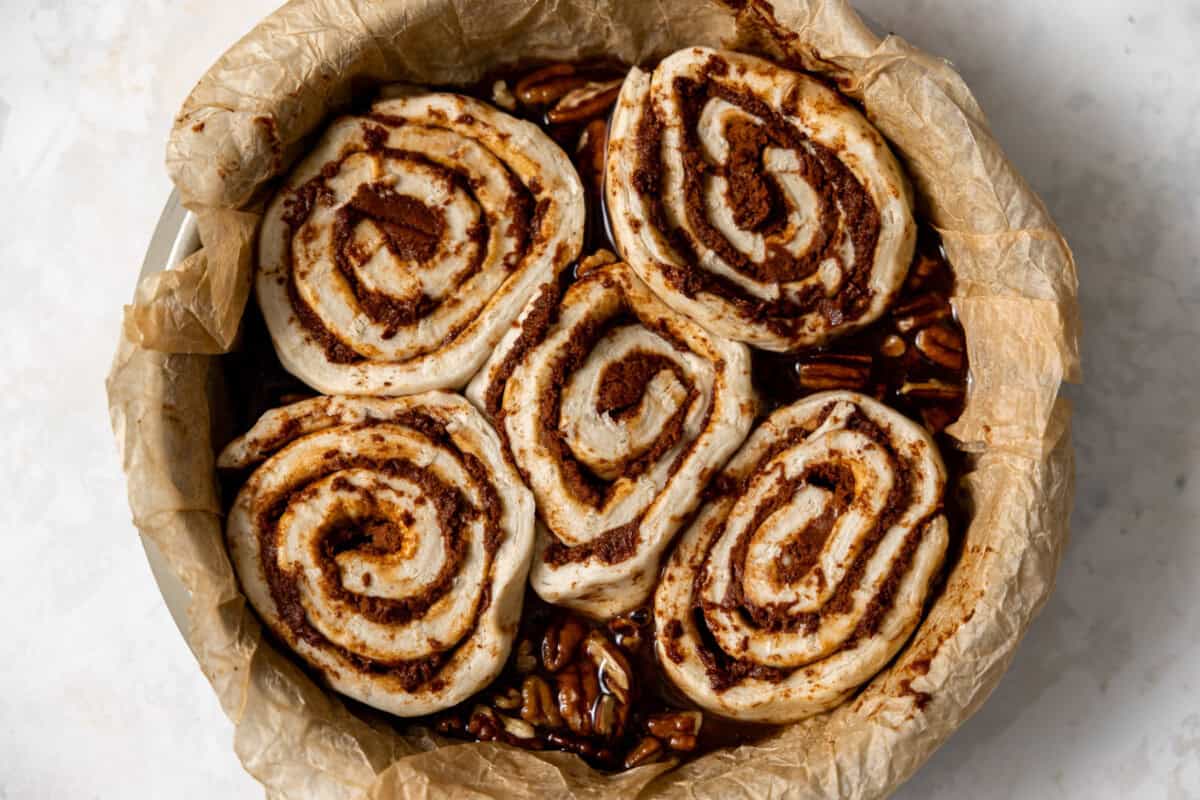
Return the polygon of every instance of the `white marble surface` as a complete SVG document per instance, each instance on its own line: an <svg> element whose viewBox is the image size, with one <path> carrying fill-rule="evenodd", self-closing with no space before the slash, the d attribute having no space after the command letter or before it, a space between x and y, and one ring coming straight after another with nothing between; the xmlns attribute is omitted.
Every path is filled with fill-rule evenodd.
<svg viewBox="0 0 1200 800"><path fill-rule="evenodd" d="M1046 199L1078 254L1085 329L1085 386L1074 389L1079 480L1073 535L1055 594L1018 653L1015 664L989 702L900 793L903 798L1200 797L1200 433L1197 366L1200 356L1200 93L1200 6L1197 2L864 0L860 5L886 26L955 61L976 91L1007 151ZM262 797L231 751L231 728L174 627L151 578L128 515L101 389L124 303L169 186L161 165L163 141L176 105L213 58L273 5L269 0L0 0L0 263L6 347L0 362L1 514L6 530L0 602L0 799L57 797L148 798Z"/></svg>

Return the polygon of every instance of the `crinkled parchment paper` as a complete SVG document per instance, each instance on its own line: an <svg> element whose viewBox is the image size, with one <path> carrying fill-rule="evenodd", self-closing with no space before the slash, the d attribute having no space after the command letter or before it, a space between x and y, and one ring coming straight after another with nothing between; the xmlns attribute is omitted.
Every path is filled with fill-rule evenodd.
<svg viewBox="0 0 1200 800"><path fill-rule="evenodd" d="M112 420L121 447L135 524L157 546L191 593L188 640L236 728L235 751L272 798L489 797L878 797L897 787L982 703L1001 677L1023 632L1050 593L1067 531L1072 485L1069 409L1057 395L1061 381L1078 379L1076 273L1070 252L1043 205L1002 154L968 88L950 66L894 36L879 40L843 0L742 1L736 10L707 0L298 0L283 7L230 49L202 79L181 109L168 146L168 168L187 206L200 214L203 249L174 271L147 278L130 308L108 386ZM263 195L331 111L379 82L463 83L517 59L569 59L605 54L640 62L688 45L728 46L826 74L859 101L908 165L924 215L938 228L959 280L954 303L967 334L972 379L965 414L949 431L974 458L964 484L972 516L963 551L943 593L905 651L852 701L824 715L783 729L756 745L714 753L673 769L662 763L604 777L572 755L442 741L424 732L403 734L387 720L323 689L265 640L239 589L224 550L212 455L225 406L215 354L233 346L250 281L254 232Z"/></svg>

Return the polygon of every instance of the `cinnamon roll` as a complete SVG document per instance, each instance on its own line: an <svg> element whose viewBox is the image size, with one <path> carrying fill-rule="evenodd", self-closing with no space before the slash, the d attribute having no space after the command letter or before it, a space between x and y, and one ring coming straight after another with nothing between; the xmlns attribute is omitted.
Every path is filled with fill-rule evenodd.
<svg viewBox="0 0 1200 800"><path fill-rule="evenodd" d="M536 288L578 257L584 226L584 191L569 159L541 130L478 101L457 94L415 94L375 103L366 115L337 119L309 156L300 162L269 206L261 230L256 292L282 366L324 394L394 395L463 386L484 361Z"/></svg>
<svg viewBox="0 0 1200 800"><path fill-rule="evenodd" d="M604 619L643 604L653 589L664 550L698 504L704 485L745 438L756 412L747 347L716 336L662 304L626 264L592 261L581 269L582 276L559 299L553 285L546 286L468 389L468 397L492 415L508 442L511 456L534 493L541 522L531 575L531 585L545 600Z"/></svg>
<svg viewBox="0 0 1200 800"><path fill-rule="evenodd" d="M271 411L221 453L219 466L236 469L257 465L238 495L227 520L227 544L244 592L267 626L339 691L372 706L404 717L425 714L452 706L483 688L499 674L509 651L520 612L533 541L533 499L503 455L499 438L477 411L459 396L435 392L398 399L319 397Z"/></svg>
<svg viewBox="0 0 1200 800"><path fill-rule="evenodd" d="M921 427L865 395L827 391L778 410L754 431L714 484L714 498L704 506L672 554L655 595L656 650L667 677L697 704L715 714L747 721L782 723L795 721L838 705L890 661L918 624L929 589L944 559L949 532L942 504L946 474L935 444Z"/></svg>
<svg viewBox="0 0 1200 800"><path fill-rule="evenodd" d="M881 135L841 95L813 78L743 54L691 47L668 56L650 73L633 68L626 79L612 120L606 168L606 193L612 233L625 260L666 303L723 336L775 352L820 344L877 319L897 295L913 254L916 234L909 184Z"/></svg>

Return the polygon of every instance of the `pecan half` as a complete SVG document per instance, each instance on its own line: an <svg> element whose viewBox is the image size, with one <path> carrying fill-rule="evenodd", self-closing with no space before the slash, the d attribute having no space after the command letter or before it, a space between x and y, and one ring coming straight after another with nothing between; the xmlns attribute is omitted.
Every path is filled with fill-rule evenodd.
<svg viewBox="0 0 1200 800"><path fill-rule="evenodd" d="M696 711L681 711L653 714L647 719L646 726L650 733L660 738L667 738L676 734L684 734L694 736L699 733L702 723L702 715Z"/></svg>
<svg viewBox="0 0 1200 800"><path fill-rule="evenodd" d="M606 737L611 736L616 728L617 718L617 703L612 695L606 694L600 696L592 713L592 725L596 733Z"/></svg>
<svg viewBox="0 0 1200 800"><path fill-rule="evenodd" d="M597 193L601 190L605 159L605 148L607 133L607 122L603 119L595 119L588 123L581 134L576 148L575 163L586 185Z"/></svg>
<svg viewBox="0 0 1200 800"><path fill-rule="evenodd" d="M543 106L551 104L573 90L585 85L588 81L582 76L578 75L574 66L564 63L550 65L530 73L517 82L514 91L516 98L522 103L528 106Z"/></svg>
<svg viewBox="0 0 1200 800"><path fill-rule="evenodd" d="M965 392L965 388L960 384L952 384L937 380L929 380L920 382L906 382L899 388L899 394L921 399L944 400L950 400L958 398Z"/></svg>
<svg viewBox="0 0 1200 800"><path fill-rule="evenodd" d="M799 382L804 388L812 390L845 389L861 389L866 386L870 376L870 356L827 356L799 365Z"/></svg>
<svg viewBox="0 0 1200 800"><path fill-rule="evenodd" d="M547 113L547 119L552 124L560 124L577 122L604 114L616 102L622 83L622 78L606 81L590 81L579 87L568 91Z"/></svg>
<svg viewBox="0 0 1200 800"><path fill-rule="evenodd" d="M558 710L556 696L547 682L539 676L531 675L526 678L522 685L522 704L520 712L520 717L531 724L547 727L560 727L564 723Z"/></svg>
<svg viewBox="0 0 1200 800"><path fill-rule="evenodd" d="M579 645L586 633L583 624L574 618L567 617L556 620L548 627L542 641L542 661L549 672L558 672L571 662Z"/></svg>
<svg viewBox="0 0 1200 800"><path fill-rule="evenodd" d="M951 312L948 300L935 292L921 295L893 309L892 314L896 328L901 334L927 327L938 321L948 318Z"/></svg>
<svg viewBox="0 0 1200 800"><path fill-rule="evenodd" d="M957 331L942 325L923 328L916 336L914 343L918 351L930 361L949 370L956 371L960 370L964 363L964 341Z"/></svg>
<svg viewBox="0 0 1200 800"><path fill-rule="evenodd" d="M591 733L591 710L601 692L598 679L591 664L585 661L580 661L563 669L555 676L558 687L558 710L569 729L576 734L585 735Z"/></svg>
<svg viewBox="0 0 1200 800"><path fill-rule="evenodd" d="M605 689L623 703L628 703L630 699L631 675L628 661L616 646L600 633L594 631L587 637L584 648L588 656L596 666L599 679Z"/></svg>

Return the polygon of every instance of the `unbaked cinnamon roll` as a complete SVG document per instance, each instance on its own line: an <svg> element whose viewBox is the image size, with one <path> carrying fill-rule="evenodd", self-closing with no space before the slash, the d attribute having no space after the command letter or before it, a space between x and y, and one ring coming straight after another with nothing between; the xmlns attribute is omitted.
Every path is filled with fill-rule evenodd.
<svg viewBox="0 0 1200 800"><path fill-rule="evenodd" d="M747 347L715 336L662 304L626 264L585 262L580 279L559 299L554 285L547 285L468 389L468 397L492 415L507 440L514 461L534 493L541 522L530 583L543 599L602 619L641 605L654 588L663 551L697 506L705 484L745 438L756 412Z"/></svg>
<svg viewBox="0 0 1200 800"><path fill-rule="evenodd" d="M500 440L477 411L459 396L437 392L397 399L320 397L268 412L245 435L229 444L218 460L222 468L256 467L238 495L227 520L227 544L244 592L266 625L339 691L372 706L404 717L426 714L455 705L484 687L499 674L509 651L520 613L533 540L533 499L503 455Z"/></svg>
<svg viewBox="0 0 1200 800"><path fill-rule="evenodd" d="M704 506L671 555L655 595L656 647L665 675L704 710L739 720L775 723L795 721L838 705L892 659L917 625L930 587L942 563L949 538L943 507L945 471L935 445L923 428L874 400L852 392L826 392L777 410L753 432L714 484L714 498Z"/></svg>
<svg viewBox="0 0 1200 800"><path fill-rule="evenodd" d="M634 68L627 77L612 119L606 170L606 193L612 233L624 258L661 298L718 334L775 352L819 344L877 319L898 293L913 255L915 236L910 190L902 170L881 135L842 96L815 79L748 55L691 47L665 58L650 74Z"/></svg>
<svg viewBox="0 0 1200 800"><path fill-rule="evenodd" d="M268 208L261 230L256 292L283 367L324 394L395 395L462 386L481 365L537 287L578 256L584 230L584 197L580 181L566 155L539 129L471 98L434 92L378 101L366 115L335 120L311 154L297 165Z"/></svg>

